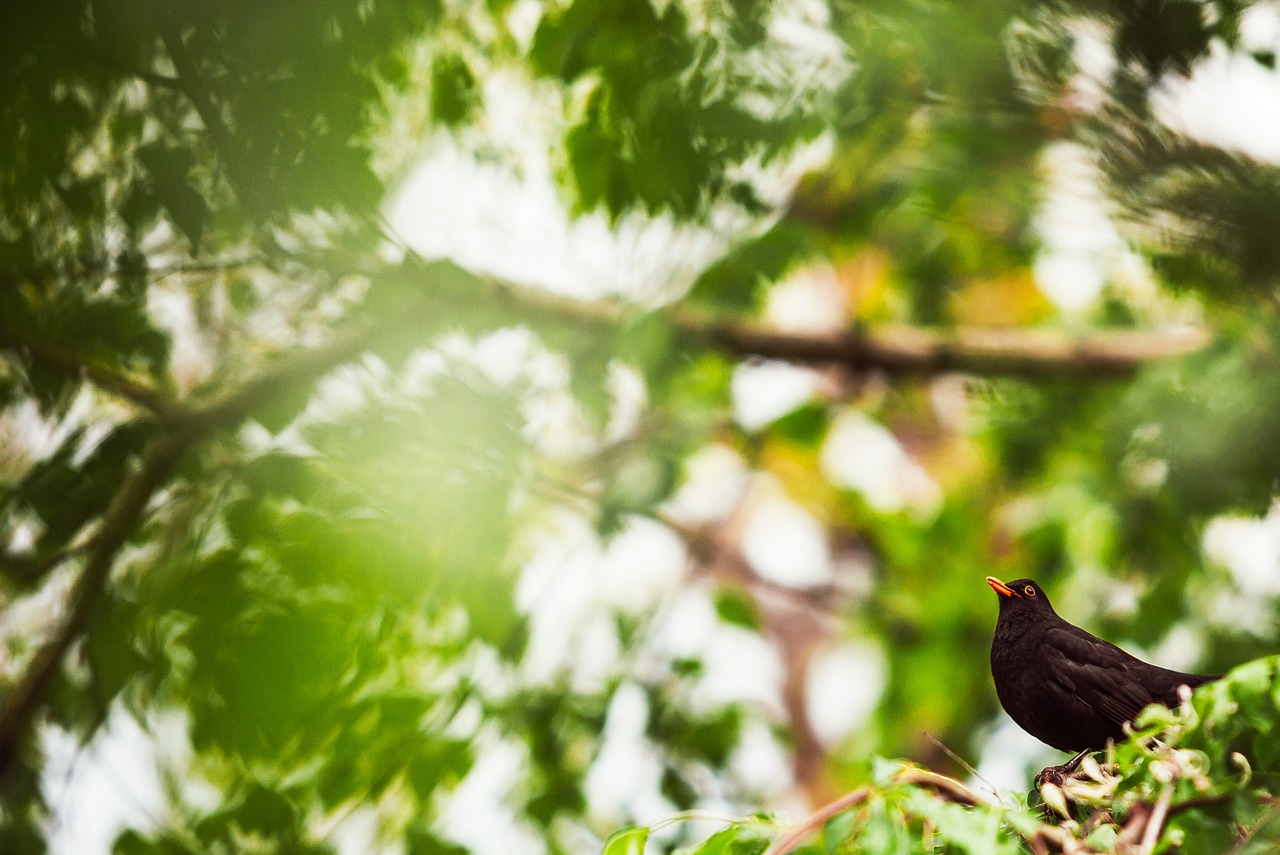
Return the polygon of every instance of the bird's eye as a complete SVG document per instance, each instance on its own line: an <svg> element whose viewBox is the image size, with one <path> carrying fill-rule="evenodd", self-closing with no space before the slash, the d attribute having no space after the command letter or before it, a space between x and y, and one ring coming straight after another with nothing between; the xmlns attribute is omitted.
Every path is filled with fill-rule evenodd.
<svg viewBox="0 0 1280 855"><path fill-rule="evenodd" d="M1024 594L1030 597L1035 597L1035 590L1033 586L1027 585L1024 589Z"/></svg>

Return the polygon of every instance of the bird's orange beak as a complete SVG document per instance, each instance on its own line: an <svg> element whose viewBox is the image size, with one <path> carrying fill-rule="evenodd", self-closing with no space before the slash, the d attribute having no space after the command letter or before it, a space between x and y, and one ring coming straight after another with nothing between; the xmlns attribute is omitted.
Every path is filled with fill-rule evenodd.
<svg viewBox="0 0 1280 855"><path fill-rule="evenodd" d="M989 575L986 579L987 584L991 586L999 595L1008 597L1017 596L1015 591L996 578Z"/></svg>

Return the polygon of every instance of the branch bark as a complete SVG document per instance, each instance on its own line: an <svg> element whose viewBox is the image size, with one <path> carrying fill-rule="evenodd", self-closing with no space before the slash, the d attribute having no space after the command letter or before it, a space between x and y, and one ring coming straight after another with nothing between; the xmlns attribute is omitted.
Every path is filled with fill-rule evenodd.
<svg viewBox="0 0 1280 855"><path fill-rule="evenodd" d="M1025 378L1076 377L1100 379L1129 377L1149 363L1193 352L1206 344L1209 338L1203 330L1157 331L1097 331L1079 337L1051 331L970 328L947 331L905 327L888 327L870 331L854 330L828 337L780 332L752 324L717 321L691 314L676 314L676 325L685 336L740 356L765 358L798 363L838 364L856 370L877 369L893 375L928 375L950 372Z"/></svg>
<svg viewBox="0 0 1280 855"><path fill-rule="evenodd" d="M49 555L41 556L20 555L7 552L0 552L0 576L6 577L20 585L31 585L43 578L55 568L67 562L80 557L92 549L93 541L89 539Z"/></svg>
<svg viewBox="0 0 1280 855"><path fill-rule="evenodd" d="M974 328L938 330L906 326L886 326L875 330L855 329L832 335L789 333L742 320L728 320L679 305L655 311L667 317L683 346L711 348L744 358L765 358L802 364L838 365L857 371L878 370L897 376L926 376L953 371L992 377L1114 379L1130 376L1152 362L1187 354L1203 347L1210 338L1205 330L1194 328L1171 330L1101 330L1078 335L1049 330ZM446 291L508 309L513 319L529 317L582 327L616 331L641 314L612 301L582 301L471 274L443 262L416 265L416 278L462 280ZM403 267L388 276L403 279L407 270Z"/></svg>

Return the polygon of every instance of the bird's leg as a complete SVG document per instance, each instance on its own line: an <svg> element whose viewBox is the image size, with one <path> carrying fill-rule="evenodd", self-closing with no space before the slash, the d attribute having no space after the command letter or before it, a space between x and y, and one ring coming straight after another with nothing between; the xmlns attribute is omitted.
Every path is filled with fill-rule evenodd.
<svg viewBox="0 0 1280 855"><path fill-rule="evenodd" d="M1079 767L1085 757L1092 752L1092 748L1086 748L1077 753L1068 763L1064 764L1060 767L1066 774L1074 773Z"/></svg>
<svg viewBox="0 0 1280 855"><path fill-rule="evenodd" d="M1093 749L1087 748L1078 753L1067 763L1044 768L1034 779L1034 786L1038 789L1048 782L1057 786L1061 785L1065 779L1076 771L1083 760Z"/></svg>

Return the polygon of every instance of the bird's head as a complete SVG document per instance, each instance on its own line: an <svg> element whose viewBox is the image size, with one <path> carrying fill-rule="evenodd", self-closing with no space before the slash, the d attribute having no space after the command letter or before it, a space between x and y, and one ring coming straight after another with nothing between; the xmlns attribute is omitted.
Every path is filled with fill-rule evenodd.
<svg viewBox="0 0 1280 855"><path fill-rule="evenodd" d="M1042 589L1035 581L1025 578L1005 583L994 577L988 576L986 581L998 595L1000 615L1015 614L1030 616L1036 614L1053 615L1054 611L1047 596Z"/></svg>

